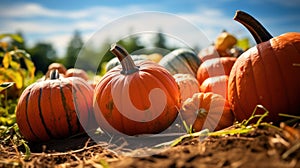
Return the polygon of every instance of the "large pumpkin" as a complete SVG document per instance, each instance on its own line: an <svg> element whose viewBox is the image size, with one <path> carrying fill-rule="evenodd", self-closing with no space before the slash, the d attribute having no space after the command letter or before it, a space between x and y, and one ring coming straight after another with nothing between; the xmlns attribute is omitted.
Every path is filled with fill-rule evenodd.
<svg viewBox="0 0 300 168"><path fill-rule="evenodd" d="M292 32L283 34L273 38L262 25L258 21L248 14L238 10L234 18L234 19L245 25L254 37L258 44L245 52L238 58L231 71L229 79L229 101L237 119L239 121L249 118L257 105L263 105L269 112L269 116L265 119L268 121L279 122L280 119L277 113L286 113L295 115L299 115L300 107L299 101L300 99L300 46L300 33ZM261 110L256 113L262 113L265 111Z"/></svg>
<svg viewBox="0 0 300 168"><path fill-rule="evenodd" d="M193 75L189 74L175 74L173 76L175 80L178 85L180 92L180 101L181 103L185 101L186 99L191 97L196 93L200 92L200 88L199 84L197 80Z"/></svg>
<svg viewBox="0 0 300 168"><path fill-rule="evenodd" d="M233 57L221 57L217 58L214 58L206 61L202 63L198 69L197 74L197 79L200 85L201 85L203 81L210 77L213 77L223 75L227 75L229 76L231 69L237 58Z"/></svg>
<svg viewBox="0 0 300 168"><path fill-rule="evenodd" d="M232 125L234 121L234 117L232 112L226 99L222 95L212 93L211 91L207 93L196 93L190 98L185 101L182 106L181 113L184 120L188 125L192 125L193 131L197 132L203 129L209 129L210 131L219 130L227 127Z"/></svg>
<svg viewBox="0 0 300 168"><path fill-rule="evenodd" d="M93 91L89 84L80 78L75 77L65 78L60 78L57 70L51 72L50 79L34 83L25 89L20 97L16 110L16 121L19 127L20 132L28 141L46 141L50 139L57 139L66 137L83 131L82 126L86 127L94 118L92 114L92 101Z"/></svg>
<svg viewBox="0 0 300 168"><path fill-rule="evenodd" d="M136 65L125 49L117 45L113 45L111 51L117 56L121 63L121 67L120 65L107 72L101 79L95 89L94 100L94 107L96 119L98 123L103 129L111 131L114 133L123 133L127 135L150 134L158 133L164 130L170 126L176 118L178 114L180 94L176 83L172 75L163 67L151 61L136 62Z"/></svg>
<svg viewBox="0 0 300 168"><path fill-rule="evenodd" d="M160 61L159 64L166 68L172 75L179 73L184 74L191 74L194 76L196 76L197 70L201 63L200 59L198 57L192 50L183 48L181 48L173 51L164 56Z"/></svg>

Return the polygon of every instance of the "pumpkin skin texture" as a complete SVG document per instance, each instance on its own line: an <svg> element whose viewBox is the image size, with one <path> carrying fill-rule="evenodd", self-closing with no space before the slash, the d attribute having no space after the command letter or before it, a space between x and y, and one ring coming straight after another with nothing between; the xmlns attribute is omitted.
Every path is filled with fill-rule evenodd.
<svg viewBox="0 0 300 168"><path fill-rule="evenodd" d="M234 121L234 116L232 112L226 99L222 95L212 93L211 91L207 93L197 93L193 95L193 97L188 99L183 103L181 111L182 116L188 125L192 125L193 131L195 132L200 131L207 128L211 131L216 131L227 127L232 125Z"/></svg>
<svg viewBox="0 0 300 168"><path fill-rule="evenodd" d="M82 126L87 126L93 120L92 107L92 103L93 91L89 84L80 78L75 77L63 78L56 77L51 79L38 82L32 84L25 89L20 97L16 110L16 121L19 127L20 132L27 141L46 141L52 139L59 139L67 137L83 131ZM80 125L85 124L87 125Z"/></svg>
<svg viewBox="0 0 300 168"><path fill-rule="evenodd" d="M186 74L190 74L194 76L196 76L197 70L201 63L200 59L197 56L192 50L181 48L182 49L177 49L171 52L166 55L160 60L159 65L163 66L164 67L173 75L179 73Z"/></svg>
<svg viewBox="0 0 300 168"><path fill-rule="evenodd" d="M113 45L111 50L118 58L121 62L121 66L117 66L105 74L95 88L94 101L94 108L96 120L102 129L112 131L113 134L124 134L128 135L151 134L159 133L169 127L174 121L178 115L179 103L179 98L180 94L174 78L165 68L151 61L134 62L125 49L117 45Z"/></svg>
<svg viewBox="0 0 300 168"><path fill-rule="evenodd" d="M282 119L277 115L280 113L285 113L293 115L299 115L300 103L299 105L300 95L300 69L298 65L300 64L300 33L293 33L295 32L286 33L276 37L272 37L262 26L257 23L252 23L255 18L252 18L243 12L237 11L235 20L242 19L238 22L246 22L246 26L254 36L258 44L245 52L238 58L231 71L229 79L228 98L238 122L249 118L257 105L263 105L269 112L268 116L263 120L270 122L279 123ZM256 111L257 114L264 113L264 110ZM260 28L261 29L251 28L250 24ZM249 21L249 17L252 19Z"/></svg>
<svg viewBox="0 0 300 168"><path fill-rule="evenodd" d="M224 98L228 99L228 76L226 75L220 75L222 76L217 76L208 78L202 83L200 87L200 91L205 93L208 92L213 92L213 93L222 95Z"/></svg>
<svg viewBox="0 0 300 168"><path fill-rule="evenodd" d="M72 76L76 77L79 77L87 81L89 80L87 73L83 70L81 69L75 68L71 68L67 70L65 74L65 77L74 77Z"/></svg>
<svg viewBox="0 0 300 168"><path fill-rule="evenodd" d="M211 45L207 47L200 50L197 56L198 56L198 58L202 61L200 62L204 62L210 59L217 58L221 57L220 56L215 47L216 46Z"/></svg>
<svg viewBox="0 0 300 168"><path fill-rule="evenodd" d="M180 92L180 102L183 103L186 99L191 97L196 93L200 92L200 87L198 82L196 78L190 74L175 74L173 76L175 80L178 85Z"/></svg>
<svg viewBox="0 0 300 168"><path fill-rule="evenodd" d="M229 76L231 69L237 58L233 57L222 57L218 58L214 58L206 61L202 63L198 69L197 74L197 79L200 85L201 85L203 81L210 77L213 77L223 75L227 75Z"/></svg>

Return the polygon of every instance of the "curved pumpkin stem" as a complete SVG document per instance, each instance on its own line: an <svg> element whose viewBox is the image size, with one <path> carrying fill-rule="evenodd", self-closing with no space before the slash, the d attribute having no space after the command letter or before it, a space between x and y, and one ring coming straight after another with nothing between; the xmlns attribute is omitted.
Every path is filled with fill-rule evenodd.
<svg viewBox="0 0 300 168"><path fill-rule="evenodd" d="M264 28L262 24L253 17L247 13L239 10L238 11L237 10L233 19L237 21L246 27L250 33L251 33L255 40L257 44L270 40L270 39L274 37Z"/></svg>
<svg viewBox="0 0 300 168"><path fill-rule="evenodd" d="M60 79L59 78L59 71L56 69L54 69L50 71L50 80Z"/></svg>
<svg viewBox="0 0 300 168"><path fill-rule="evenodd" d="M128 75L138 71L139 70L137 66L135 64L128 52L122 47L121 46L116 44L112 44L111 47L110 51L118 58L122 66L122 70L121 73L125 75Z"/></svg>

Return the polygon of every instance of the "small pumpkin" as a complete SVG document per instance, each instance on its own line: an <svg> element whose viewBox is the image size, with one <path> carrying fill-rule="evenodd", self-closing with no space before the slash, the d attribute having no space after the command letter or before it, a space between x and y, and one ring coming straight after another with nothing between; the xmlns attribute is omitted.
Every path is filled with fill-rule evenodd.
<svg viewBox="0 0 300 168"><path fill-rule="evenodd" d="M176 74L172 76L176 79L175 80L179 87L180 93L180 102L182 103L188 98L192 97L193 95L194 94L200 92L200 88L199 84L197 80L193 75L189 74Z"/></svg>
<svg viewBox="0 0 300 168"><path fill-rule="evenodd" d="M214 58L206 61L202 63L198 69L197 74L197 79L200 85L201 85L203 81L210 77L213 77L221 75L227 75L229 76L231 69L237 58L233 57L221 57L217 58Z"/></svg>
<svg viewBox="0 0 300 168"><path fill-rule="evenodd" d="M226 99L222 95L212 93L211 91L207 93L196 93L190 98L185 101L182 106L181 110L181 114L184 120L188 125L192 125L193 131L195 132L199 131L203 129L208 129L211 131L216 131L228 127L232 125L234 121L234 116Z"/></svg>
<svg viewBox="0 0 300 168"><path fill-rule="evenodd" d="M255 39L257 43L257 45L249 49L238 58L232 68L229 78L228 98L238 122L249 118L257 105L262 105L269 111L269 115L263 120L277 123L283 119L278 116L279 113L285 113L293 115L299 115L300 103L299 105L300 95L300 51L300 33L294 32L287 33L274 37L254 18L250 15L242 11L237 11L234 19L244 25L248 29ZM259 110L255 113L260 114L266 112L262 110Z"/></svg>
<svg viewBox="0 0 300 168"><path fill-rule="evenodd" d="M228 99L228 76L226 75L219 75L221 76L210 77L205 80L201 85L200 87L200 91L205 93L208 92L213 92L213 93L222 95L224 98Z"/></svg>
<svg viewBox="0 0 300 168"><path fill-rule="evenodd" d="M60 74L60 77L63 77L65 74L67 70L65 66L64 65L60 63L54 62L55 63L51 63L48 67L48 69L45 75L40 79L38 80L45 80L50 78L50 72L53 70L57 69Z"/></svg>
<svg viewBox="0 0 300 168"><path fill-rule="evenodd" d="M161 54L157 53L153 53L145 56L147 57L147 58L152 61L156 63L158 63L163 57Z"/></svg>
<svg viewBox="0 0 300 168"><path fill-rule="evenodd" d="M34 83L26 88L21 95L16 108L16 121L19 127L20 133L29 141L46 141L52 139L58 139L67 137L83 131L82 126L88 126L94 118L92 114L92 102L93 90L86 81L76 77L65 78L59 77L58 69L51 71L50 79Z"/></svg>
<svg viewBox="0 0 300 168"><path fill-rule="evenodd" d="M48 67L48 72L50 73L51 70L53 70L57 69L59 73L64 74L65 74L67 70L65 66L64 65L60 63L54 62L55 63L51 63Z"/></svg>
<svg viewBox="0 0 300 168"><path fill-rule="evenodd" d="M128 135L151 134L159 133L169 127L175 120L178 114L180 95L176 81L170 73L163 67L151 61L146 61L134 62L126 50L120 46L116 45L112 45L111 52L116 55L121 63L121 67L120 65L112 69L105 74L95 88L94 101L94 109L96 119L101 128L116 133L122 133Z"/></svg>
<svg viewBox="0 0 300 168"><path fill-rule="evenodd" d="M204 62L210 59L217 58L221 57L220 56L216 49L214 45L209 45L209 46L200 50L197 56L198 56L198 58L202 61L200 62Z"/></svg>
<svg viewBox="0 0 300 168"><path fill-rule="evenodd" d="M194 76L196 76L197 70L201 63L200 59L197 56L194 51L193 51L189 49L181 48L173 51L164 56L160 61L159 64L164 67L173 75L179 73L186 74L190 74Z"/></svg>
<svg viewBox="0 0 300 168"><path fill-rule="evenodd" d="M219 34L215 41L215 45L214 43L216 49L219 53L226 52L226 50L231 49L237 42L237 41L236 37L225 30L223 30L221 34ZM223 55L222 53L221 55Z"/></svg>
<svg viewBox="0 0 300 168"><path fill-rule="evenodd" d="M79 77L87 81L89 80L89 78L86 72L86 71L83 70L78 68L71 68L67 70L65 74L65 77Z"/></svg>

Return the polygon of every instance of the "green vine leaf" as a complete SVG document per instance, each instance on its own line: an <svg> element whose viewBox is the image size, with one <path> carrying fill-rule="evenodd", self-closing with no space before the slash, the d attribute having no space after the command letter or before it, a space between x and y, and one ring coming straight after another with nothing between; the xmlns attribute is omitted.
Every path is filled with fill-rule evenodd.
<svg viewBox="0 0 300 168"><path fill-rule="evenodd" d="M5 53L4 57L2 61L2 63L5 69L6 67L6 70L9 66L12 60L12 57L10 53Z"/></svg>

